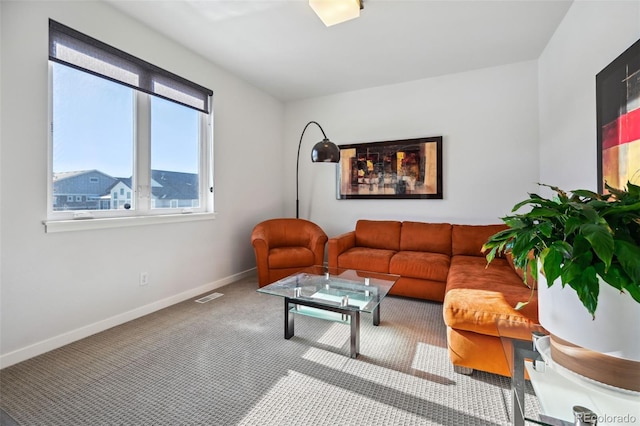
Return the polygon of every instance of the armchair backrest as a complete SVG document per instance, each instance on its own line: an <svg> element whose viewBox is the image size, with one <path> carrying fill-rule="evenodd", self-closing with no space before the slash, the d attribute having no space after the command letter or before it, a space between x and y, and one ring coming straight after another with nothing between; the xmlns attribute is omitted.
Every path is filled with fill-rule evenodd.
<svg viewBox="0 0 640 426"><path fill-rule="evenodd" d="M278 218L264 221L254 227L254 235L261 235L263 239L267 242L269 248L286 247L307 247L311 249L313 244L317 242L318 238L326 243L328 238L322 229L314 223L303 219L289 218Z"/></svg>

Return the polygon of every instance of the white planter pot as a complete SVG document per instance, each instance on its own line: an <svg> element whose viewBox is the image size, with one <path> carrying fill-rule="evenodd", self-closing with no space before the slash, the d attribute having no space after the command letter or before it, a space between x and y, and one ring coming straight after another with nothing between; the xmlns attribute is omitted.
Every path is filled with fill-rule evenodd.
<svg viewBox="0 0 640 426"><path fill-rule="evenodd" d="M594 320L579 300L575 291L567 285L564 289L559 281L549 288L543 275L540 272L538 293L539 307L539 318L541 325L550 332L559 337L576 345L611 356L632 360L640 361L640 304L636 302L627 294L622 294L606 283L601 283L598 303Z"/></svg>
<svg viewBox="0 0 640 426"><path fill-rule="evenodd" d="M540 323L551 335L551 353L553 361L579 374L610 385L640 392L640 304L636 302L627 294L621 293L606 283L601 282L597 308L594 320L578 298L576 292L568 286L563 288L559 280L552 287L548 287L544 276L539 272L538 298Z"/></svg>

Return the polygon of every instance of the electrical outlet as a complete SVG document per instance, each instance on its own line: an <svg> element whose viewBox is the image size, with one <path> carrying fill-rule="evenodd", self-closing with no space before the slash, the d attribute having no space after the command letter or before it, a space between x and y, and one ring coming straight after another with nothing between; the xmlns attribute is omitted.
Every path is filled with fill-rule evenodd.
<svg viewBox="0 0 640 426"><path fill-rule="evenodd" d="M141 272L139 278L139 284L140 286L144 286L148 284L149 282L149 276L148 272Z"/></svg>

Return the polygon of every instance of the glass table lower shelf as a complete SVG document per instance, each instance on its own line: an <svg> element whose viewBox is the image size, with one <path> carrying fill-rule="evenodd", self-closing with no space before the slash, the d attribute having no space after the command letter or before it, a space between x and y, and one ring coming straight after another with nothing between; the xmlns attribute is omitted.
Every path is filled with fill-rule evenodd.
<svg viewBox="0 0 640 426"><path fill-rule="evenodd" d="M359 353L359 346L360 312L372 313L373 324L377 326L380 322L380 303L395 283L399 277L395 275L320 266L313 266L268 285L258 289L260 293L284 297L284 339L291 339L294 335L294 315L303 315L350 325L350 356L355 359Z"/></svg>

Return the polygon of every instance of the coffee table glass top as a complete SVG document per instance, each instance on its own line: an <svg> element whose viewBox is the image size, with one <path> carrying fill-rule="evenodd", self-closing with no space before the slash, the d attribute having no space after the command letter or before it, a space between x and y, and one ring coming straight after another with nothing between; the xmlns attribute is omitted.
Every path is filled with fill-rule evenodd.
<svg viewBox="0 0 640 426"><path fill-rule="evenodd" d="M357 310L364 312L372 312L386 295L400 276L395 275L338 268L330 268L322 266L312 266L290 276L258 289L262 293L284 297L294 300L303 300L315 302L319 304Z"/></svg>

